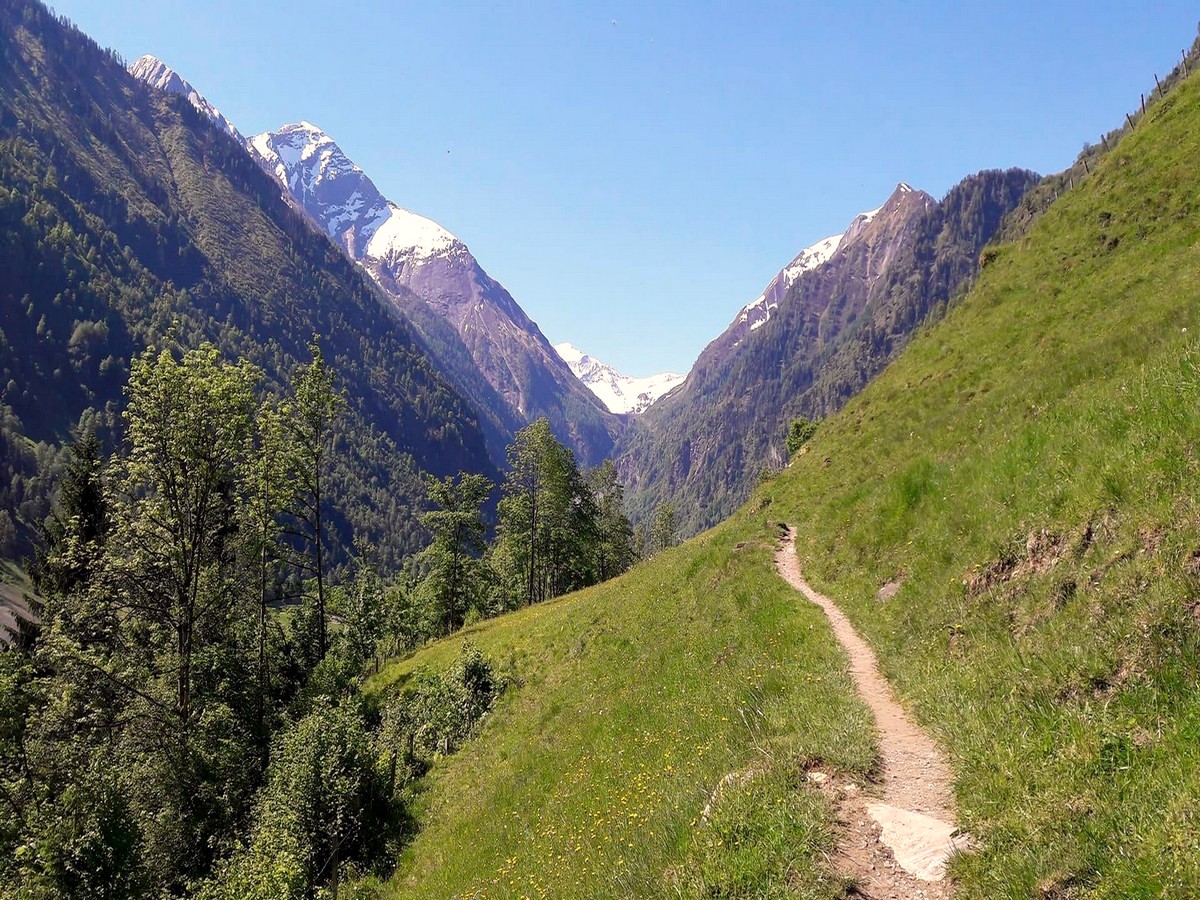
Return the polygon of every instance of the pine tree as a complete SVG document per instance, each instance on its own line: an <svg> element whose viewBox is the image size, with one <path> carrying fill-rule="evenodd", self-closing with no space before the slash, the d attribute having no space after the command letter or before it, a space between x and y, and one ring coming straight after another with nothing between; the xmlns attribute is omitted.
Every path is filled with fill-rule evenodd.
<svg viewBox="0 0 1200 900"><path fill-rule="evenodd" d="M624 492L612 460L606 460L603 464L590 470L587 475L587 483L596 505L597 514L596 525L597 538L594 550L596 576L600 582L622 573L631 565L634 558L633 545L633 531L624 510Z"/></svg>
<svg viewBox="0 0 1200 900"><path fill-rule="evenodd" d="M441 479L428 477L426 483L430 498L437 508L422 515L421 522L432 533L432 543L422 555L427 572L420 591L430 629L433 633L446 634L462 626L469 608L477 604L482 594L484 579L482 556L484 552L486 529L481 513L494 484L486 477L478 474L460 473L457 477L451 476Z"/></svg>

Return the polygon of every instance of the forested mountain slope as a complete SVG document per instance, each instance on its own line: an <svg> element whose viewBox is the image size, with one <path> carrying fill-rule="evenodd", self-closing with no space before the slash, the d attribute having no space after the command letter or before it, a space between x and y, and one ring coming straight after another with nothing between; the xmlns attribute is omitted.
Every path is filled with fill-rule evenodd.
<svg viewBox="0 0 1200 900"><path fill-rule="evenodd" d="M186 97L194 106L237 140L280 185L285 198L368 272L386 298L416 329L439 369L478 413L495 460L502 460L505 446L518 429L542 415L585 463L596 464L607 457L621 425L570 374L535 324L500 283L485 272L464 244L439 225L386 199L367 175L319 127L307 122L292 123L247 139L188 81L154 56L143 56L129 67L133 76L157 88Z"/></svg>
<svg viewBox="0 0 1200 900"><path fill-rule="evenodd" d="M331 494L339 498L336 525L346 544L355 532L378 544L384 563L394 565L419 543L420 472L494 471L475 414L434 367L403 318L389 311L363 274L280 198L278 186L249 158L244 149L184 99L147 87L130 76L118 60L35 4L5 0L0 6L0 380L5 407L3 504L25 534L45 516L44 487L36 473L83 415L105 434L116 426L131 357L148 344L193 346L204 340L262 365L271 384L282 385L297 364L308 361L307 343L316 333L350 404L338 441Z"/></svg>
<svg viewBox="0 0 1200 900"><path fill-rule="evenodd" d="M789 279L785 268L760 299L770 317L747 324L745 310L703 351L683 385L634 421L617 448L619 465L628 485L632 510L644 518L658 503L674 500L684 529L690 533L720 521L747 497L761 471L783 464L785 431L791 418L826 416L877 373L922 323L943 313L976 270L979 252L1037 177L1028 171L985 171L963 180L940 202L902 183L880 209L857 217L829 257Z"/></svg>
<svg viewBox="0 0 1200 900"><path fill-rule="evenodd" d="M938 323L919 334L858 396L826 420L801 455L726 523L605 586L483 626L466 637L493 655L512 654L515 684L476 741L432 774L420 833L391 890L394 896L471 893L571 896L845 896L824 866L830 823L821 793L803 776L813 768L859 778L870 792L872 734L839 669L823 655L833 638L797 594L785 597L769 563L780 521L795 525L804 574L843 608L876 651L902 702L940 739L954 766L960 819L977 848L951 865L961 898L1190 896L1200 882L1200 669L1200 506L1196 502L1200 350L1193 274L1200 268L1200 76L1193 75L1165 96L1013 243L994 246L972 290ZM457 642L443 642L393 667L375 688L449 658Z"/></svg>

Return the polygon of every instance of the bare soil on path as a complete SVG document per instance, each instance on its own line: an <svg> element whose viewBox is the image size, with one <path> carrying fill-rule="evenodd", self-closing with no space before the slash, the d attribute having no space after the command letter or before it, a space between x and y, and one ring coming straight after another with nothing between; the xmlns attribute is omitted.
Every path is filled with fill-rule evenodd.
<svg viewBox="0 0 1200 900"><path fill-rule="evenodd" d="M935 742L907 716L880 671L874 654L836 604L810 587L802 577L795 549L795 532L789 529L776 554L776 568L782 577L828 615L835 636L849 657L849 669L859 694L874 714L878 735L881 784L860 785L844 777L814 769L808 775L837 805L840 835L835 863L843 875L852 878L860 896L892 900L915 898L943 899L953 897L952 883L945 878L945 866L952 852L968 849L969 838L958 833L951 773L945 756Z"/></svg>

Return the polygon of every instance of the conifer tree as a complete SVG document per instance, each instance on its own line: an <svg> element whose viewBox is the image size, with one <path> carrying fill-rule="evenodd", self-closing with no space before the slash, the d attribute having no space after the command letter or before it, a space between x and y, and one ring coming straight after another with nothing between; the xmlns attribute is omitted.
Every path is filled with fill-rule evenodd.
<svg viewBox="0 0 1200 900"><path fill-rule="evenodd" d="M426 483L430 498L437 508L423 514L420 521L432 534L432 543L423 554L423 562L428 571L420 590L429 626L434 633L445 634L461 627L470 607L477 603L482 593L484 576L482 558L485 547L486 526L481 513L493 486L487 477L479 474L461 473L441 479L428 477Z"/></svg>
<svg viewBox="0 0 1200 900"><path fill-rule="evenodd" d="M594 550L596 576L599 581L604 581L625 571L632 563L634 557L633 546L633 531L624 510L624 492L612 460L606 460L603 464L590 470L587 475L587 483L596 504L596 527L597 537Z"/></svg>

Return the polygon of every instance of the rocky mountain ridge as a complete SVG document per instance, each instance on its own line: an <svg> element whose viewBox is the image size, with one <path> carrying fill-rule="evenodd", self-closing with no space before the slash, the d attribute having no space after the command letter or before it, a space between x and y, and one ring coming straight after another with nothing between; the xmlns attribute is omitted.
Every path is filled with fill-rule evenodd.
<svg viewBox="0 0 1200 900"><path fill-rule="evenodd" d="M881 229L894 230L893 222L899 218L906 218L914 212L926 210L935 202L931 196L900 182L885 203L875 209L860 213L853 218L843 233L826 238L803 250L787 265L781 269L758 297L742 309L722 334L709 344L700 359L708 355L707 366L714 360L724 360L742 344L750 334L767 325L792 287L803 274L820 269L849 254L857 253L857 245L862 241L881 242L878 233ZM867 266L863 272L864 280L861 286L868 290L888 260L885 255ZM895 234L882 239L882 245L895 247Z"/></svg>
<svg viewBox="0 0 1200 900"><path fill-rule="evenodd" d="M325 520L346 548L359 535L375 546L380 567L393 571L428 539L418 519L424 492L423 474L446 475L463 469L495 475L496 467L474 409L445 377L410 326L382 305L372 281L281 198L278 187L183 81L148 63L141 69L171 90L154 89L131 76L122 61L35 4L0 0L0 180L6 193L0 231L0 379L5 387L0 427L0 509L24 535L32 535L48 513L48 489L65 445L79 429L95 431L109 447L121 437L126 385L135 360L148 347L180 351L209 341L225 356L246 359L263 369L263 390L283 392L299 365L309 362L314 333L346 401L326 482L337 502Z"/></svg>
<svg viewBox="0 0 1200 900"><path fill-rule="evenodd" d="M633 421L617 446L617 461L634 515L644 519L664 500L675 500L683 527L691 533L720 521L743 501L761 473L784 465L786 424L797 416L817 417L835 409L883 367L921 323L943 311L977 270L979 252L1035 179L1031 172L985 172L965 179L941 202L901 182L879 209L856 216L844 234L808 248L778 274L758 301L739 311L725 331L704 349L684 383Z"/></svg>
<svg viewBox="0 0 1200 900"><path fill-rule="evenodd" d="M228 134L240 143L245 144L245 138L231 122L197 90L176 72L156 57L148 54L141 57L129 66L129 72L135 78L161 90L186 97L198 111L202 112Z"/></svg>

